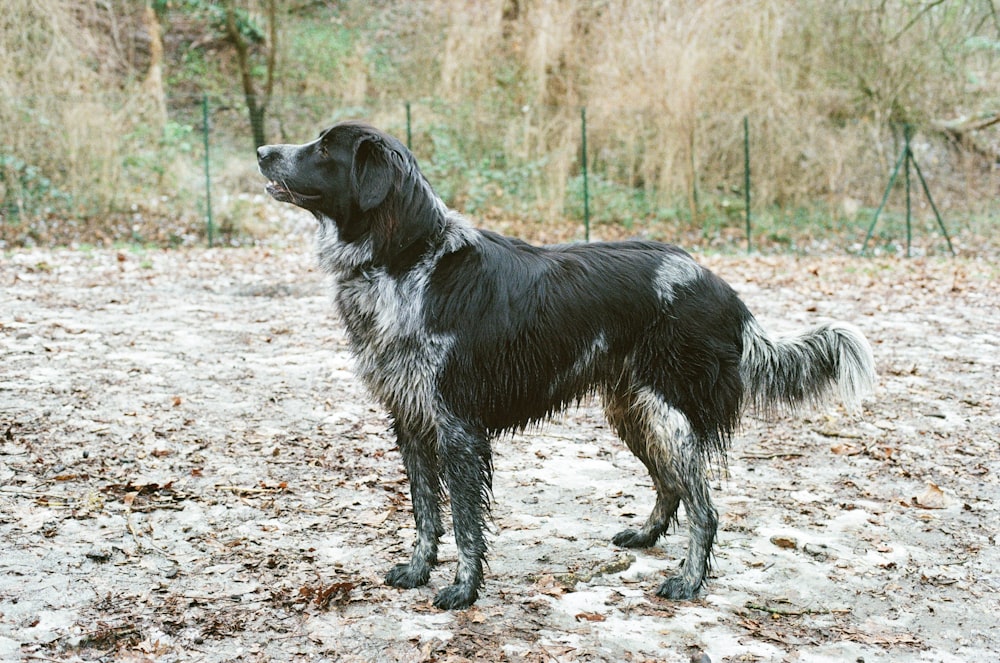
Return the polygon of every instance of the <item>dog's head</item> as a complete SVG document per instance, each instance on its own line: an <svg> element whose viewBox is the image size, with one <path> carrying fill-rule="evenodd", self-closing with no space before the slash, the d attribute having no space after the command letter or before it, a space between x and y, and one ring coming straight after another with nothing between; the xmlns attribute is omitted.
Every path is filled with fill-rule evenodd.
<svg viewBox="0 0 1000 663"><path fill-rule="evenodd" d="M257 149L259 170L268 180L266 190L276 200L293 204L313 213L321 223L332 222L336 227L338 241L349 244L370 242L373 261L389 267L404 254L416 258L441 222L443 206L421 174L411 153L396 139L363 123L345 122L323 131L315 141L300 145L267 145Z"/></svg>

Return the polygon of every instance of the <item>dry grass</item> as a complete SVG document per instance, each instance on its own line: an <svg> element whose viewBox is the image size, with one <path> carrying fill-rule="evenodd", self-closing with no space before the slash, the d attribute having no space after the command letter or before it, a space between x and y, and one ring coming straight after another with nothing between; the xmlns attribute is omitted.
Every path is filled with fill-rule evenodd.
<svg viewBox="0 0 1000 663"><path fill-rule="evenodd" d="M520 133L523 143L515 148L526 156L559 155L548 162L555 196L570 173L566 156L577 150L576 107L587 105L595 166L621 182L654 191L669 203L682 199L691 206L700 192L724 191L739 183L742 170L742 117L750 118L756 198L764 203L792 205L823 198L836 204L847 198L875 199L898 149L887 128L894 123L912 122L918 125L972 111L995 110L1000 104L1000 68L996 54L1000 27L988 3L939 3L765 0L737 3L728 0L594 3L583 0L509 1L489 4L436 2L447 24L437 90L457 102L494 96L502 63L518 72L521 83L511 91L514 104L557 111L545 113L549 122ZM980 34L992 46L976 49L972 38Z"/></svg>
<svg viewBox="0 0 1000 663"><path fill-rule="evenodd" d="M3 148L5 211L20 216L46 215L45 206L57 206L60 198L67 197L96 213L109 210L129 196L135 183L126 181L123 156L129 153L135 141L158 135L163 120L156 115L156 103L136 85L113 85L121 66L119 53L108 45L114 41L80 27L111 13L92 2L59 2L55 0L10 0L0 18L0 65L6 74L0 77L0 125L6 128Z"/></svg>
<svg viewBox="0 0 1000 663"><path fill-rule="evenodd" d="M1000 110L1000 20L991 2L835 0L666 1L496 0L486 3L449 0L375 4L356 0L284 17L282 62L287 65L270 118L272 138L297 141L314 134L319 122L360 114L400 135L404 131L403 102L414 101L415 150L450 203L502 221L505 215L559 221L579 215L572 202L579 186L580 107L587 107L590 164L595 183L617 197L596 202L608 220L655 216L693 225L717 223L741 204L743 117L749 118L755 206L785 210L815 206L853 223L877 204L900 147L901 122L918 126L917 157L934 183L937 202L948 214L992 214L1000 184L1000 124L976 133L974 147L949 141L930 121ZM0 19L0 125L8 129L0 156L0 212L7 227L61 208L88 219L182 192L186 214L196 213L201 156L195 116L163 117L163 97L144 83L150 47L140 16L144 4L124 0L9 0ZM229 110L215 114L213 139L223 170L219 184L245 184L253 176L236 89ZM207 61L220 72L183 72L175 59L165 78L182 84L165 92L189 94L204 80L227 81L225 49L217 46ZM318 54L313 59L291 50L294 43ZM188 15L165 28L190 26L195 19ZM194 131L189 139L169 137L178 128ZM308 42L292 39L308 30ZM253 11L256 0L240 0Z"/></svg>

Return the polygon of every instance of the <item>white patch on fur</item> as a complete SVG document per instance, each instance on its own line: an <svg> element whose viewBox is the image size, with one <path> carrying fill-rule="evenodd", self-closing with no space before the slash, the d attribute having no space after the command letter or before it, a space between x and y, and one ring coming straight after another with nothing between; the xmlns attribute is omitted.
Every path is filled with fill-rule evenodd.
<svg viewBox="0 0 1000 663"><path fill-rule="evenodd" d="M649 389L639 389L635 396L634 407L639 411L643 427L647 433L647 449L661 462L676 464L677 460L690 456L699 456L692 450L682 451L679 445L692 443L692 430L689 420L681 411L668 405L657 393Z"/></svg>
<svg viewBox="0 0 1000 663"><path fill-rule="evenodd" d="M426 417L439 417L436 380L444 360L454 341L453 336L429 333L424 316L424 301L431 274L441 257L464 246L478 242L479 235L458 214L447 214L442 238L436 251L399 277L391 277L383 269L370 267L371 249L368 239L348 246L337 240L335 225L329 221L322 223L318 232L318 250L322 267L334 276L341 314L350 333L358 374L374 396L396 416L415 426L426 427L434 424Z"/></svg>
<svg viewBox="0 0 1000 663"><path fill-rule="evenodd" d="M418 267L399 280L391 278L382 270L341 281L338 297L345 320L356 338L354 345L358 374L370 390L391 412L407 421L426 426L432 422L422 421L430 413L435 412L436 376L454 340L448 336L428 333L423 318L423 303L429 272L425 267Z"/></svg>
<svg viewBox="0 0 1000 663"><path fill-rule="evenodd" d="M585 376L588 382L593 382L593 375L595 368L607 354L609 348L605 332L601 331L592 341L589 347L584 350L575 360L570 368L553 379L549 384L548 390L550 398L562 391L565 385L580 381L581 376Z"/></svg>
<svg viewBox="0 0 1000 663"><path fill-rule="evenodd" d="M595 364L601 357L607 353L609 348L605 332L601 331L592 342L590 347L578 358L574 364L573 370L576 374L580 374Z"/></svg>
<svg viewBox="0 0 1000 663"><path fill-rule="evenodd" d="M654 286L663 301L669 302L675 298L675 288L698 278L701 272L701 267L688 256L684 255L667 255L662 261L657 269Z"/></svg>
<svg viewBox="0 0 1000 663"><path fill-rule="evenodd" d="M874 393L876 381L876 375L873 351L867 339L856 326L844 322L836 322L826 325L830 330L838 335L841 342L839 346L840 356L840 370L837 382L837 389L842 401L848 409L857 409L864 397Z"/></svg>
<svg viewBox="0 0 1000 663"><path fill-rule="evenodd" d="M480 240L480 232L472 227L467 219L457 211L449 210L440 199L435 196L439 208L443 210L445 217L445 228L439 251L435 259L435 263L444 255L455 251L463 247L478 244Z"/></svg>
<svg viewBox="0 0 1000 663"><path fill-rule="evenodd" d="M328 273L337 277L342 274L348 274L372 262L373 254L370 239L366 238L362 241L351 243L344 243L340 241L335 221L325 216L319 219L319 225L316 235L316 250L320 267Z"/></svg>

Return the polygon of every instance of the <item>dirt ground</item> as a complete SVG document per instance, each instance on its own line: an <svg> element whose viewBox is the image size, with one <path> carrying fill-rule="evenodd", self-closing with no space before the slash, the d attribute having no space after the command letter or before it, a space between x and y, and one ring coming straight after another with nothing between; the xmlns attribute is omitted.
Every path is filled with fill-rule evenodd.
<svg viewBox="0 0 1000 663"><path fill-rule="evenodd" d="M625 552L609 543L615 531L643 520L654 502L651 482L590 403L496 445L495 524L486 588L472 610L441 613L430 600L454 573L455 548L449 536L429 587L404 592L382 584L383 573L409 554L414 534L404 473L383 413L368 399L355 378L325 278L315 268L308 238L282 248L172 251L28 250L0 256L0 661L252 661L1000 661L1000 548L1000 379L1000 267L984 259L886 259L706 256L701 259L735 286L768 329L783 333L830 317L853 321L873 340L880 377L878 392L857 418L835 407L765 421L747 418L726 470L713 481L721 526L711 581L697 601L670 603L654 597L655 587L683 558L685 530L669 534L655 549Z"/></svg>

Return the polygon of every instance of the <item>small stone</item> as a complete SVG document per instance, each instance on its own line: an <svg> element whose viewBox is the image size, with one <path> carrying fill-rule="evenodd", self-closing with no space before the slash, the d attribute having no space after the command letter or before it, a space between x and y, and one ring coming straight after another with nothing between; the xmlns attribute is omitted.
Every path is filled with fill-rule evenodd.
<svg viewBox="0 0 1000 663"><path fill-rule="evenodd" d="M106 562L111 558L111 550L106 548L94 548L85 553L85 557L93 561L101 563Z"/></svg>

